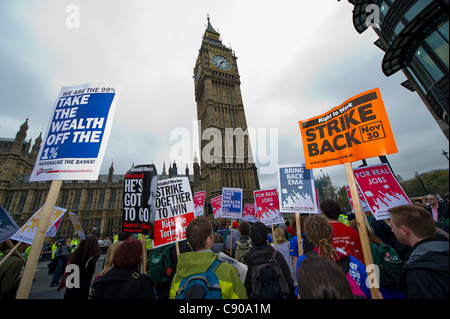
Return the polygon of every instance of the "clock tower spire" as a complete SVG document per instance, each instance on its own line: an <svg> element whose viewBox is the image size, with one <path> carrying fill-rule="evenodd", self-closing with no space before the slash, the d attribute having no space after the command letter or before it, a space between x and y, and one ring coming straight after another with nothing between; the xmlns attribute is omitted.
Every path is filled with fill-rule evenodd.
<svg viewBox="0 0 450 319"><path fill-rule="evenodd" d="M239 73L237 65L237 58L233 50L222 44L220 33L213 28L208 14L207 19L207 26L202 41L197 60L194 67L194 76L195 98L197 105L197 117L200 122L201 132L200 150L201 184L202 189L206 190L206 204L213 198L222 194L222 187L242 188L244 203L254 204L253 191L259 189L259 181L251 150L244 107L241 94Z"/></svg>

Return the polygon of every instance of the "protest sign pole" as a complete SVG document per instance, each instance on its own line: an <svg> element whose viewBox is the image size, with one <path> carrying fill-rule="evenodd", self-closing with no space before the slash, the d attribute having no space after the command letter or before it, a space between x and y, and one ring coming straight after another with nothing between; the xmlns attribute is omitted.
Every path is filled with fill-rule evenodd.
<svg viewBox="0 0 450 319"><path fill-rule="evenodd" d="M298 254L299 256L303 255L303 250L301 238L301 230L300 219L300 215L299 213L295 213L296 223L296 230L298 245Z"/></svg>
<svg viewBox="0 0 450 319"><path fill-rule="evenodd" d="M40 221L39 221L35 237L33 241L27 263L25 267L19 287L17 292L16 299L27 299L30 291L40 254L46 234L50 224L50 219L62 184L62 180L53 180L42 212Z"/></svg>
<svg viewBox="0 0 450 319"><path fill-rule="evenodd" d="M21 258L23 260L24 264L26 264L26 260L23 258L22 254L17 251L17 250L20 245L15 248L15 247L9 239L6 241L7 245L11 248L9 249L14 249L17 256Z"/></svg>
<svg viewBox="0 0 450 319"><path fill-rule="evenodd" d="M365 223L357 186L356 181L354 174L353 168L351 162L349 162L344 164L351 194L353 202L359 235L363 252L364 259L366 267L374 264L367 232L367 228L365 225ZM371 292L372 299L379 299L379 295L378 284L378 280L377 276L372 276L371 277L369 273L369 278L373 278L375 282L369 287Z"/></svg>
<svg viewBox="0 0 450 319"><path fill-rule="evenodd" d="M180 250L178 240L175 244L176 248L177 258L180 254Z"/></svg>
<svg viewBox="0 0 450 319"><path fill-rule="evenodd" d="M0 266L5 262L7 258L9 258L12 254L16 252L18 248L22 243L23 242L19 242L15 245L17 246L12 247L12 248L8 254L0 261ZM12 244L8 239L8 242ZM21 256L20 253L19 255Z"/></svg>
<svg viewBox="0 0 450 319"><path fill-rule="evenodd" d="M230 221L231 219L231 223L230 238L230 257L234 256L233 255L232 250L232 243L233 227L233 220L231 217Z"/></svg>

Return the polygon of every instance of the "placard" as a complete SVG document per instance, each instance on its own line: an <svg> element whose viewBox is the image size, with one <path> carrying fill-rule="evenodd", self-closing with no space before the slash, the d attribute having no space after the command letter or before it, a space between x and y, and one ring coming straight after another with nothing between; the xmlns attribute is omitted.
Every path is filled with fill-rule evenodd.
<svg viewBox="0 0 450 319"><path fill-rule="evenodd" d="M242 219L242 198L243 190L240 188L234 188L222 187L222 218Z"/></svg>
<svg viewBox="0 0 450 319"><path fill-rule="evenodd" d="M278 173L280 204L280 211L283 213L317 213L316 198L314 182L313 171L305 168L305 164L297 164L295 165L280 165L278 169Z"/></svg>
<svg viewBox="0 0 450 319"><path fill-rule="evenodd" d="M38 226L44 206L44 205L35 213L34 213L28 221L11 237L12 240L16 240L22 242L32 245ZM67 209L55 206L50 217L50 222L49 227L47 231L46 236L51 237L55 237L58 227L66 210Z"/></svg>
<svg viewBox="0 0 450 319"><path fill-rule="evenodd" d="M199 191L201 192L196 192L194 195L194 209L195 217L202 216L204 215L205 199L206 195L206 191Z"/></svg>
<svg viewBox="0 0 450 319"><path fill-rule="evenodd" d="M378 88L357 95L349 99L342 104L321 115L299 122L302 137L306 168L311 169L353 162L368 158L395 153L397 149L385 108Z"/></svg>
<svg viewBox="0 0 450 319"><path fill-rule="evenodd" d="M86 239L85 236L84 232L78 219L76 214L72 212L69 212L69 218L77 234L80 238L81 239Z"/></svg>
<svg viewBox="0 0 450 319"><path fill-rule="evenodd" d="M32 173L29 180L34 181L65 180L97 180L112 125L115 108L117 102L119 90L116 86L89 83L83 85L62 87L55 103L51 119L44 138Z"/></svg>
<svg viewBox="0 0 450 319"><path fill-rule="evenodd" d="M194 213L194 204L188 177L178 177L159 181L156 193L156 216L154 224L154 247L164 246L171 243L180 241L186 239L186 228L189 222L195 218Z"/></svg>
<svg viewBox="0 0 450 319"><path fill-rule="evenodd" d="M376 219L379 220L390 218L389 208L407 204L411 205L412 204L407 195L393 175L387 163L381 164L354 169L355 178L361 190L365 197L367 203Z"/></svg>
<svg viewBox="0 0 450 319"><path fill-rule="evenodd" d="M18 226L13 219L9 214L4 207L0 206L0 243L7 240L15 233L16 233L19 228Z"/></svg>
<svg viewBox="0 0 450 319"><path fill-rule="evenodd" d="M213 210L214 218L216 219L222 217L222 195L220 195L211 199L211 205Z"/></svg>
<svg viewBox="0 0 450 319"><path fill-rule="evenodd" d="M363 212L370 211L372 211L371 210L368 204L367 205L366 199L363 194L359 186L358 187L358 192L362 210ZM350 188L349 186L345 186L347 195L351 206L352 212L354 212L353 201L351 195Z"/></svg>
<svg viewBox="0 0 450 319"><path fill-rule="evenodd" d="M271 189L267 190L260 190L254 191L255 205L257 220L267 226L283 223L283 218L279 208L279 204L278 195L276 189Z"/></svg>
<svg viewBox="0 0 450 319"><path fill-rule="evenodd" d="M253 223L257 221L256 213L255 209L255 205L246 203L244 206L244 210L242 220Z"/></svg>
<svg viewBox="0 0 450 319"><path fill-rule="evenodd" d="M142 233L147 234L150 230L155 217L156 208L155 207L157 182L157 172L155 166L152 164L134 166L126 173L124 181L123 210L122 231L129 233Z"/></svg>

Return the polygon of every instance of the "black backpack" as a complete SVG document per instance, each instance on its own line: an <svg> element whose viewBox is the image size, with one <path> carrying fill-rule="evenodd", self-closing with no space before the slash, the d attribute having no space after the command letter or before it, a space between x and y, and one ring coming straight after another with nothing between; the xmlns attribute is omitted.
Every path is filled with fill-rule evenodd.
<svg viewBox="0 0 450 319"><path fill-rule="evenodd" d="M290 297L290 289L279 264L278 263L275 258L278 252L274 250L270 258L266 263L255 265L253 266L251 282L252 286L251 298L256 299L286 299Z"/></svg>

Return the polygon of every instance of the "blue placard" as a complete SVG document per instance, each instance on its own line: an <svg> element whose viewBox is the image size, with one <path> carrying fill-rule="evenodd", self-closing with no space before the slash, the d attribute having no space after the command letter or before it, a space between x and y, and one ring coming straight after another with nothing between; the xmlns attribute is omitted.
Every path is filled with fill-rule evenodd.
<svg viewBox="0 0 450 319"><path fill-rule="evenodd" d="M313 171L305 168L305 164L298 165L288 165L278 166L279 188L280 211L284 213L317 213Z"/></svg>
<svg viewBox="0 0 450 319"><path fill-rule="evenodd" d="M242 218L242 195L243 191L239 188L230 188L224 187L222 190L222 217L227 218L239 219Z"/></svg>
<svg viewBox="0 0 450 319"><path fill-rule="evenodd" d="M63 180L97 180L101 164L111 129L113 117L118 95L118 87L105 85L89 83L77 86L63 87L58 95L47 131L42 143L30 181Z"/></svg>

